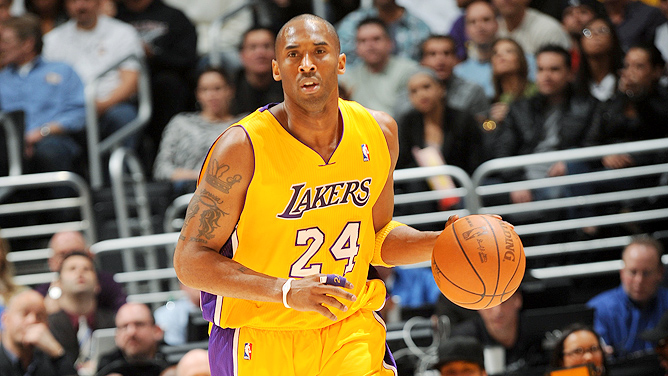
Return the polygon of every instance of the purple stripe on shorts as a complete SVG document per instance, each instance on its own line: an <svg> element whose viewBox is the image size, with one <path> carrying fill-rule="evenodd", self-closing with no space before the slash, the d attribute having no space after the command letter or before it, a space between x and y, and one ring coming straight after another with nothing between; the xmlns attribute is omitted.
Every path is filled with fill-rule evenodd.
<svg viewBox="0 0 668 376"><path fill-rule="evenodd" d="M234 366L235 346L234 339L235 333L235 329L226 328L224 329L213 324L211 331L208 348L210 368L212 376L234 376L235 374Z"/></svg>

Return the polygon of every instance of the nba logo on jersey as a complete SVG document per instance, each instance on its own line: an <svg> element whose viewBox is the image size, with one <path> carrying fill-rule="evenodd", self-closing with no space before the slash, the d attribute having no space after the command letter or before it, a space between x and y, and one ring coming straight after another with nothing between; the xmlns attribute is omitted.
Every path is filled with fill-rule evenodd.
<svg viewBox="0 0 668 376"><path fill-rule="evenodd" d="M244 348L244 357L242 357L246 360L251 360L252 352L252 343L245 343Z"/></svg>
<svg viewBox="0 0 668 376"><path fill-rule="evenodd" d="M361 146L363 157L363 161L367 162L368 161L370 160L370 155L369 150L367 144L362 144Z"/></svg>

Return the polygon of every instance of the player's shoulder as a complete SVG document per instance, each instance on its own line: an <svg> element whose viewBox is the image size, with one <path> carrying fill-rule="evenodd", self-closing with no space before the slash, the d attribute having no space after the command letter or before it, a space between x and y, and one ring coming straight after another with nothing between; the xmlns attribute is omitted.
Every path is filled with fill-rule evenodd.
<svg viewBox="0 0 668 376"><path fill-rule="evenodd" d="M386 138L397 138L398 128L397 123L394 118L385 112L371 109L366 109L377 122Z"/></svg>

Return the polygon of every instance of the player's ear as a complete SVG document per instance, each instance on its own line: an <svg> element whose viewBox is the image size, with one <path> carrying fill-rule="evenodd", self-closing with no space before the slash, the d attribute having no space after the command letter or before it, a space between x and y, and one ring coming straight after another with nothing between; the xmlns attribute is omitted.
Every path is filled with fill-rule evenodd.
<svg viewBox="0 0 668 376"><path fill-rule="evenodd" d="M281 81L280 71L276 60L274 58L272 61L272 74L275 81Z"/></svg>
<svg viewBox="0 0 668 376"><path fill-rule="evenodd" d="M347 60L345 53L340 53L338 60L337 73L340 75L344 74L346 69L346 58Z"/></svg>

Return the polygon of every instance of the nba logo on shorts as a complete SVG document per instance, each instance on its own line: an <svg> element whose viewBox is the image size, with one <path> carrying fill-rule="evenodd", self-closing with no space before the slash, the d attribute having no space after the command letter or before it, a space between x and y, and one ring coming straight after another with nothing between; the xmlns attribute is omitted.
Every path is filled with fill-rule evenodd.
<svg viewBox="0 0 668 376"><path fill-rule="evenodd" d="M242 357L246 360L251 360L252 352L252 343L245 343L244 348L244 357Z"/></svg>
<svg viewBox="0 0 668 376"><path fill-rule="evenodd" d="M370 160L370 155L369 150L367 144L362 144L361 147L363 155L363 161L367 162L368 161Z"/></svg>

